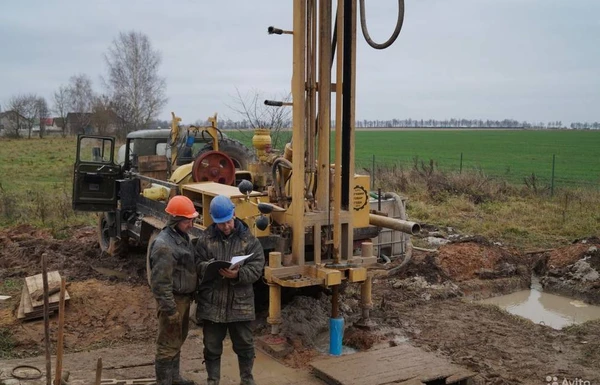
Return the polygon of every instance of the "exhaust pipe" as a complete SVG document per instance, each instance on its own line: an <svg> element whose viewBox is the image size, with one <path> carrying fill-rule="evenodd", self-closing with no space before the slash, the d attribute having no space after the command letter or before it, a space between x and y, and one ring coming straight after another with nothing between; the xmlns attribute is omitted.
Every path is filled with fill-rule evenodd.
<svg viewBox="0 0 600 385"><path fill-rule="evenodd" d="M386 217L381 215L373 214L369 214L369 224L380 227L388 228L410 234L415 235L420 232L420 226L418 223L409 221Z"/></svg>

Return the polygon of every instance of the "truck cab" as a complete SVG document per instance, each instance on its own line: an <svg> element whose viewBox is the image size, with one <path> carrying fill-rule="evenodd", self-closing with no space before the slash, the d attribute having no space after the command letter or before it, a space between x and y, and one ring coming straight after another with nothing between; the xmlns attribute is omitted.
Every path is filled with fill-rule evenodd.
<svg viewBox="0 0 600 385"><path fill-rule="evenodd" d="M143 196L144 189L153 186L162 186L162 191L178 193L178 185L168 181L175 169L193 162L196 157L213 149L212 137L200 133L183 135L177 144L177 160L172 162L170 129L136 130L127 135L126 142L116 150L116 138L112 137L89 135L78 135L76 161L74 167L73 194L73 210L98 212L98 229L99 243L102 251L114 255L125 253L130 240L142 244L148 241L154 230L161 228L166 220L163 203ZM243 144L220 133L220 150L228 154L237 168L245 167L254 155Z"/></svg>

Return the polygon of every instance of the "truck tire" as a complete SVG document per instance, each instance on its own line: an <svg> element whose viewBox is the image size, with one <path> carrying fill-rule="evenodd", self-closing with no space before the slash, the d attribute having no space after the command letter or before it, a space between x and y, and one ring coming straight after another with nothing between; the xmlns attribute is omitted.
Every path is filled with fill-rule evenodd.
<svg viewBox="0 0 600 385"><path fill-rule="evenodd" d="M126 254L128 249L128 237L123 234L120 238L114 237L109 236L109 223L107 217L107 213L100 213L98 220L98 240L101 251L111 256L122 256Z"/></svg>
<svg viewBox="0 0 600 385"><path fill-rule="evenodd" d="M219 151L228 155L233 161L236 169L241 170L247 170L249 163L257 162L257 158L253 151L251 150L238 140L226 138L224 138L219 141ZM209 144L202 147L195 157L197 157L203 153L213 150L213 146Z"/></svg>
<svg viewBox="0 0 600 385"><path fill-rule="evenodd" d="M155 229L149 238L148 243L146 255L146 267L147 281L150 287L151 285L151 272L150 259L150 255L151 247L154 241L159 234L161 230Z"/></svg>

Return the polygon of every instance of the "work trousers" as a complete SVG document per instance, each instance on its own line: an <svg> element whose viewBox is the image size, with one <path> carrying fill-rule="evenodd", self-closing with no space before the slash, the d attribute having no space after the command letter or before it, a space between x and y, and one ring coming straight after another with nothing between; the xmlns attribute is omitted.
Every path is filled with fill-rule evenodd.
<svg viewBox="0 0 600 385"><path fill-rule="evenodd" d="M251 321L234 322L226 323L217 323L204 320L203 325L204 361L212 361L219 360L223 351L223 342L228 330L234 351L240 359L254 359L255 355L253 334L251 327Z"/></svg>
<svg viewBox="0 0 600 385"><path fill-rule="evenodd" d="M158 311L158 334L156 342L156 360L173 360L179 353L188 333L189 321L189 315L191 299L191 295L174 295L177 311L180 315L179 319L179 323L170 323L166 313Z"/></svg>

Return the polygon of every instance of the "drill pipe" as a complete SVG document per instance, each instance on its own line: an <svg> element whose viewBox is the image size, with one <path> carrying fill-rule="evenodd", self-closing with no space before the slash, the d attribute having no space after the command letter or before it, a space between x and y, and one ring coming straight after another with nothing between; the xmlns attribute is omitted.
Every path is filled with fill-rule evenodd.
<svg viewBox="0 0 600 385"><path fill-rule="evenodd" d="M418 223L392 218L387 217L375 214L369 214L369 223L375 226L388 228L406 233L413 235L420 233L420 226Z"/></svg>

